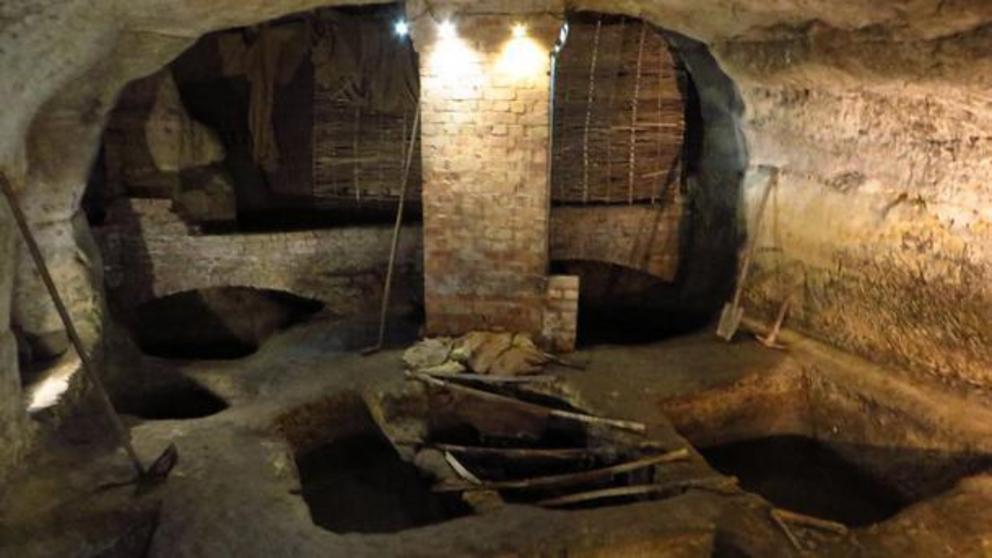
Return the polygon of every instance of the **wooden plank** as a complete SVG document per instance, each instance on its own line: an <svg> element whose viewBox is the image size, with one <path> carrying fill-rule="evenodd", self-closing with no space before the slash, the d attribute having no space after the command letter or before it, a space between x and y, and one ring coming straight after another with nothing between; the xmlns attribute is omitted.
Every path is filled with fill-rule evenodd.
<svg viewBox="0 0 992 558"><path fill-rule="evenodd" d="M441 483L433 489L438 492L448 492L482 490L518 490L539 489L581 484L609 478L617 474L627 473L661 464L670 463L688 459L690 454L687 449L683 448L658 455L650 456L602 468L579 472L522 479L501 481L484 481L480 484L454 483Z"/></svg>
<svg viewBox="0 0 992 558"><path fill-rule="evenodd" d="M731 494L738 493L737 484L737 479L732 477L715 477L703 479L693 479L661 484L648 484L613 487L589 491L538 501L536 505L547 507L557 507L607 499L646 495L667 495L691 489L713 490L725 494Z"/></svg>
<svg viewBox="0 0 992 558"><path fill-rule="evenodd" d="M608 426L637 433L643 433L647 427L642 423L625 420L600 417L556 409L477 389L438 379L422 373L407 372L407 377L417 380L432 386L444 388L470 395L493 402L498 402L525 410L531 413L537 413L545 416L571 420L582 423Z"/></svg>
<svg viewBox="0 0 992 558"><path fill-rule="evenodd" d="M569 461L613 455L617 453L617 448L504 448L442 444L437 444L431 447L444 451L478 457L495 457L512 460L558 460Z"/></svg>

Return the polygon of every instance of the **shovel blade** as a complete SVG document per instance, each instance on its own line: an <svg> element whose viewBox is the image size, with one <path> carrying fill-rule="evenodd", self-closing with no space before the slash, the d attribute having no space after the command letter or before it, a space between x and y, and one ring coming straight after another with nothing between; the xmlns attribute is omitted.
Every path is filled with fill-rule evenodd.
<svg viewBox="0 0 992 558"><path fill-rule="evenodd" d="M728 303L724 307L722 311L716 332L717 336L728 342L732 340L738 329L743 317L743 308L734 306Z"/></svg>

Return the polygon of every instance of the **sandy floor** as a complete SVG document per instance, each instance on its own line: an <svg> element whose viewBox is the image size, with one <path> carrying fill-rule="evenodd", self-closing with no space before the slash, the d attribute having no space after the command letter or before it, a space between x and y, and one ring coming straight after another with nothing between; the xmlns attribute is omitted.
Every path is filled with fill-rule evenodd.
<svg viewBox="0 0 992 558"><path fill-rule="evenodd" d="M343 349L338 329L317 321L288 330L270 340L258 353L241 360L186 363L149 360L142 366L146 373L182 372L231 404L225 411L196 420L131 420L134 441L144 459L151 460L171 441L177 445L181 460L166 484L135 498L130 487L99 487L128 478L130 470L122 452L108 448L100 422L84 415L70 419L59 433L51 436L7 491L0 512L0 556L90 556L106 550L111 556L706 556L717 555L784 556L797 555L782 530L768 518L769 503L752 494L724 495L695 490L664 500L578 511L554 511L525 506L506 506L496 511L391 534L335 534L314 525L301 495L292 447L276 426L290 411L303 408L326 409L306 419L334 422L333 408L373 399L404 385L398 350L363 357ZM702 333L651 345L591 347L573 356L588 366L583 371L556 369L589 407L602 414L638 420L649 424L649 437L671 447L688 446L663 413L663 401L696 393L754 375L775 374L798 364L785 353L769 351L747 340L727 346ZM890 520L851 533L847 538L819 538L815 555L992 556L992 480L976 476L947 493L907 509ZM695 454L688 466L702 474L716 474Z"/></svg>

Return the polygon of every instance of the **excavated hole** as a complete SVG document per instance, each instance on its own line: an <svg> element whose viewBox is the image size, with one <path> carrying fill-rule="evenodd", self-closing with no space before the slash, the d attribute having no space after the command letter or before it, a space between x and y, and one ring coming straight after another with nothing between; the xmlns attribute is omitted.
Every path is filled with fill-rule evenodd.
<svg viewBox="0 0 992 558"><path fill-rule="evenodd" d="M147 354L164 358L185 359L237 359L253 354L271 335L305 319L324 308L320 302L296 296L286 292L240 287L219 287L184 292L153 300L138 307L131 327L137 344Z"/></svg>
<svg viewBox="0 0 992 558"><path fill-rule="evenodd" d="M372 419L363 401L356 394L339 394L295 409L277 419L277 428L296 449L296 463L300 478L302 496L316 525L335 533L390 533L443 522L470 514L472 510L455 495L439 494L430 490L434 480L427 477L414 465L404 461Z"/></svg>
<svg viewBox="0 0 992 558"><path fill-rule="evenodd" d="M115 404L120 412L150 420L187 419L206 417L221 412L229 406L225 401L192 381L186 379L147 389L138 395L116 400Z"/></svg>
<svg viewBox="0 0 992 558"><path fill-rule="evenodd" d="M853 526L869 525L889 518L909 503L892 490L874 479L825 445L814 439L801 436L770 436L715 446L700 450L709 463L723 474L736 476L745 490L758 494L779 507Z"/></svg>
<svg viewBox="0 0 992 558"><path fill-rule="evenodd" d="M471 510L457 498L431 492L430 484L415 466L402 460L387 439L377 432L370 431L334 441L297 457L297 463L302 485L302 494L310 510L314 524L336 533L389 533L442 522L468 514Z"/></svg>
<svg viewBox="0 0 992 558"><path fill-rule="evenodd" d="M760 495L779 507L854 526L868 526L890 518L912 504L927 500L953 488L963 478L992 470L992 455L959 438L956 432L935 427L898 401L888 402L886 393L858 391L820 378L813 386L802 376L768 374L663 403L664 410L678 429L719 472L738 477L744 489Z"/></svg>

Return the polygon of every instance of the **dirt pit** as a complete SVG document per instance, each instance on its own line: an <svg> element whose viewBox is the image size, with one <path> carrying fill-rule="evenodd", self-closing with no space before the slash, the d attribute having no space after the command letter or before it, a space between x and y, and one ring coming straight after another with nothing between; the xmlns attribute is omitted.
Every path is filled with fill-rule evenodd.
<svg viewBox="0 0 992 558"><path fill-rule="evenodd" d="M852 526L862 526L880 522L894 515L908 503L897 494L817 440L801 436L770 436L716 446L700 450L709 463L723 474L736 476L744 490L758 494L779 507Z"/></svg>
<svg viewBox="0 0 992 558"><path fill-rule="evenodd" d="M323 309L323 303L284 292L241 287L222 287L183 292L153 300L138 306L131 324L132 336L145 354L164 358L186 360L225 360L242 358L255 353L262 344L275 333L308 318Z"/></svg>
<svg viewBox="0 0 992 558"><path fill-rule="evenodd" d="M332 442L298 457L297 464L302 485L302 495L308 505L314 524L337 533L389 533L442 522L469 514L471 510L458 498L437 494L431 491L431 484L415 466L403 461L385 438L373 433L364 433Z"/></svg>
<svg viewBox="0 0 992 558"><path fill-rule="evenodd" d="M151 420L193 419L211 416L228 408L228 404L222 399L190 380L183 380L160 386L151 388L136 396L118 399L115 404L121 413Z"/></svg>

